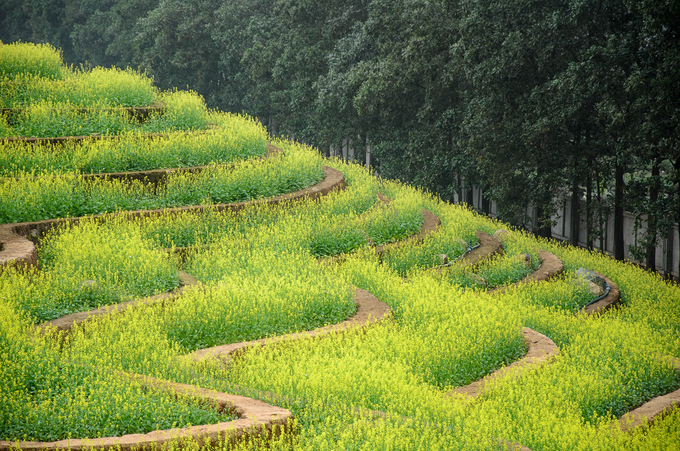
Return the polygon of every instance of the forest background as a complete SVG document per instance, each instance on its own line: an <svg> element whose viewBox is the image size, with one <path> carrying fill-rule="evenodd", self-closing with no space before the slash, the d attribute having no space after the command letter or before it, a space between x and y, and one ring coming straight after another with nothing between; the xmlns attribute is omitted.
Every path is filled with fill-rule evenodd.
<svg viewBox="0 0 680 451"><path fill-rule="evenodd" d="M352 140L354 148L370 147L371 163L382 177L401 179L436 192L445 200L462 199L472 204L472 185L484 189L483 211L495 200L501 220L523 225L528 204L537 212L537 234L550 237L553 216L562 200L569 199L572 236L578 245L579 227L585 224L588 244L603 236L605 218L614 216L614 258L624 259L623 211L635 214L641 234L628 252L654 269L656 245L680 219L680 2L674 0L62 0L3 0L0 4L0 41L47 42L62 49L65 61L76 65L138 67L147 71L161 88L188 87L204 96L209 106L256 116L275 134L287 134L329 153ZM365 164L366 154L357 151L355 158Z"/></svg>

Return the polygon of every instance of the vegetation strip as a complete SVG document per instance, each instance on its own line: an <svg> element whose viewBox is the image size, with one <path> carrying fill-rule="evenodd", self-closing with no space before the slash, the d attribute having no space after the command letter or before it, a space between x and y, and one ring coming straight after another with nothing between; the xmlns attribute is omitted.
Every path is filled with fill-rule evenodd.
<svg viewBox="0 0 680 451"><path fill-rule="evenodd" d="M325 179L317 184L292 193L288 193L269 198L225 204L199 205L149 210L141 210L102 214L82 217L53 219L39 221L0 225L0 242L2 246L0 253L0 268L6 265L15 264L35 265L37 261L37 255L35 245L28 237L36 239L57 225L67 223L73 225L82 219L103 218L110 218L114 216L125 215L131 218L140 217L151 217L169 214L177 214L183 212L202 212L207 210L222 211L237 211L252 205L265 204L277 205L283 202L305 198L314 199L324 196L335 190L342 190L347 186L344 176L339 170L324 166Z"/></svg>
<svg viewBox="0 0 680 451"><path fill-rule="evenodd" d="M501 293L512 287L528 283L540 281L545 281L562 273L564 269L564 266L560 258L553 254L541 249L539 253L541 261L541 265L538 269L514 284L496 288L488 291L490 293Z"/></svg>
<svg viewBox="0 0 680 451"><path fill-rule="evenodd" d="M72 327L94 318L111 314L115 314L122 313L133 308L150 305L161 304L172 300L183 293L185 287L196 285L200 283L196 278L183 271L178 271L180 286L171 292L161 293L143 298L105 306L90 311L73 313L41 324L35 327L41 332L45 332L51 329L55 329L59 331L69 331Z"/></svg>
<svg viewBox="0 0 680 451"><path fill-rule="evenodd" d="M526 355L521 359L488 375L481 379L465 386L454 389L446 393L445 396L450 397L457 395L465 395L471 397L478 397L483 391L487 384L512 372L542 365L550 360L559 354L559 349L551 339L544 335L537 332L532 329L524 327L522 330L523 340L528 349Z"/></svg>
<svg viewBox="0 0 680 451"><path fill-rule="evenodd" d="M435 215L426 209L422 209L423 222L418 233L399 241L388 243L382 245L374 246L375 253L381 255L387 251L411 244L416 244L421 242L430 234L437 231L441 225L440 219ZM319 259L319 263L324 264L328 264L338 262L344 259L345 255L334 255L336 256L323 257ZM385 208L389 206L391 199L388 197L378 193L378 197L381 203L381 207ZM365 212L362 216L368 216L369 212Z"/></svg>
<svg viewBox="0 0 680 451"><path fill-rule="evenodd" d="M383 320L391 314L391 308L366 290L357 288L355 294L355 301L357 305L357 311L353 316L338 324L324 326L310 331L287 334L275 337L229 344L202 349L186 355L197 362L207 359L218 358L225 360L229 360L236 354L248 348L261 345L307 338L318 338L326 335L369 325Z"/></svg>
<svg viewBox="0 0 680 451"><path fill-rule="evenodd" d="M230 411L237 415L238 419L228 422L149 432L145 434L129 434L118 437L112 437L62 440L53 442L22 442L0 441L0 451L18 450L48 450L69 449L73 450L108 449L128 450L170 448L176 447L180 441L190 439L197 442L215 445L224 441L232 443L248 436L268 435L275 432L275 426L285 427L288 421L292 419L292 413L288 410L267 404L261 401L246 397L158 379L152 377L127 373L120 375L156 391L168 392L180 397L187 397L204 400L217 406L218 411Z"/></svg>
<svg viewBox="0 0 680 451"><path fill-rule="evenodd" d="M98 179L121 180L129 181L138 180L151 185L158 185L171 174L176 173L196 173L211 167L227 167L234 166L235 162L230 163L213 165L204 165L198 166L138 171L115 172L107 173L85 174L79 176L85 181ZM283 150L268 143L267 146L267 153L263 156L249 161L263 161L284 155ZM53 177L58 177L62 175L56 175Z"/></svg>
<svg viewBox="0 0 680 451"><path fill-rule="evenodd" d="M429 234L437 231L441 224L440 220L436 215L425 209L422 210L423 218L423 223L419 233L403 240L378 246L375 247L375 252L381 254L386 251L399 247L411 244L421 243Z"/></svg>
<svg viewBox="0 0 680 451"><path fill-rule="evenodd" d="M53 110L63 110L67 109L74 112L83 113L98 111L125 111L133 118L141 122L147 120L152 113L161 113L165 111L166 107L165 103L156 100L151 105L139 107L107 107L99 108L95 107L57 108L53 108ZM11 117L27 110L30 108L0 108L0 114L11 121ZM16 138L5 138L3 139L16 140Z"/></svg>
<svg viewBox="0 0 680 451"><path fill-rule="evenodd" d="M664 416L669 413L672 409L680 407L680 389L667 394L656 397L639 407L627 413L618 420L618 426L624 432L629 432L641 426L650 425ZM673 357L672 362L677 371L680 371L680 359Z"/></svg>
<svg viewBox="0 0 680 451"><path fill-rule="evenodd" d="M0 138L0 144L12 142L23 142L37 144L64 144L68 142L75 142L89 140L114 139L121 137L118 135L108 135L94 134L87 136L70 136L48 137L14 137ZM158 138L166 136L166 133L148 133L139 135L139 137L146 138Z"/></svg>

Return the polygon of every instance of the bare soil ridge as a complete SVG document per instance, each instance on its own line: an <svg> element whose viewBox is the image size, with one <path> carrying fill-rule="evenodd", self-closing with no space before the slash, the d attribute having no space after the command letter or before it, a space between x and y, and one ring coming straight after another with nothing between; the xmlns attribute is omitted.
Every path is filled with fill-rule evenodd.
<svg viewBox="0 0 680 451"><path fill-rule="evenodd" d="M471 269L476 267L484 261L503 251L501 242L495 237L490 236L484 232L477 230L475 233L479 243L479 245L464 255L461 259L459 263L460 266Z"/></svg>

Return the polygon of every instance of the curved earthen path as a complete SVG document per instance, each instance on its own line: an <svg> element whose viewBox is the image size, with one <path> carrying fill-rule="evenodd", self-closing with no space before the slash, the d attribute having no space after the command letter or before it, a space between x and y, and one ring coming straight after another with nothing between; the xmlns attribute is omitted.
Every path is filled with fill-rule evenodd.
<svg viewBox="0 0 680 451"><path fill-rule="evenodd" d="M50 442L22 442L0 441L0 451L21 450L40 450L55 451L60 449L81 450L97 449L95 450L115 449L129 451L144 449L156 450L176 446L178 440L191 439L202 444L208 440L212 446L222 442L233 443L247 436L258 436L276 433L275 426L285 428L292 415L291 411L250 398L158 379L151 377L126 373L122 373L120 377L129 378L154 391L170 393L180 398L190 398L202 400L214 406L221 412L225 411L238 417L236 420L212 424L156 431L143 434L127 434L122 436L91 439L72 439Z"/></svg>
<svg viewBox="0 0 680 451"><path fill-rule="evenodd" d="M480 245L468 252L459 260L458 265L462 267L472 269L476 267L484 261L491 258L498 253L502 252L502 244L497 238L489 235L477 229L476 236Z"/></svg>
<svg viewBox="0 0 680 451"><path fill-rule="evenodd" d="M137 307L159 304L163 305L181 295L186 287L199 284L198 279L183 271L178 271L180 284L178 288L172 291L116 304L104 306L93 310L73 313L35 326L38 331L43 333L54 328L58 331L70 331L71 328L82 323L105 315L122 313Z"/></svg>
<svg viewBox="0 0 680 451"><path fill-rule="evenodd" d="M63 218L29 222L0 225L0 271L5 265L15 264L34 265L38 262L34 243L28 237L36 239L50 229L64 223L74 224L83 219L95 219L126 215L131 218L138 217L149 217L178 214L185 212L199 212L208 210L221 211L237 211L249 206L259 204L265 204L276 205L283 202L305 198L310 199L316 199L335 190L343 190L347 185L343 174L338 170L324 166L323 170L325 174L325 179L315 185L292 193L288 193L273 197L227 204L199 205L161 209L128 211L95 215L73 218Z"/></svg>
<svg viewBox="0 0 680 451"><path fill-rule="evenodd" d="M378 322L390 317L391 308L366 290L357 288L355 294L355 301L357 305L357 311L352 317L340 323L321 327L313 330L282 335L274 337L217 346L198 350L185 356L183 356L197 362L207 359L217 358L228 361L236 354L248 348L262 345L308 338L317 338L334 333L367 326Z"/></svg>
<svg viewBox="0 0 680 451"><path fill-rule="evenodd" d="M605 280L609 288L609 291L594 302L587 305L580 310L582 312L587 315L593 315L602 313L621 304L621 293L619 287L605 275L595 272L598 276Z"/></svg>
<svg viewBox="0 0 680 451"><path fill-rule="evenodd" d="M487 292L490 293L501 293L507 291L509 288L532 282L545 281L562 273L565 268L561 259L552 253L540 249L539 254L541 261L541 266L535 271L525 277L516 283L492 289Z"/></svg>
<svg viewBox="0 0 680 451"><path fill-rule="evenodd" d="M507 366L493 372L483 378L465 386L459 387L446 393L445 396L450 397L457 395L465 395L473 398L479 396L483 391L487 384L504 376L509 373L541 365L549 361L559 354L559 349L556 345L550 338L531 329L524 327L522 330L523 340L528 350L525 356L521 359Z"/></svg>

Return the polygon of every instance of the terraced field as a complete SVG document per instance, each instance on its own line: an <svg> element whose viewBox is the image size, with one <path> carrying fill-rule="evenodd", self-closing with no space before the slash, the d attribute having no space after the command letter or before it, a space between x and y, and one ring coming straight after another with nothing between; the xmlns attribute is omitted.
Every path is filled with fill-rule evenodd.
<svg viewBox="0 0 680 451"><path fill-rule="evenodd" d="M316 150L289 141L271 140L253 119L197 108L190 116L203 119L163 130L114 132L105 128L79 137L10 135L0 145L0 449L180 447L233 449L672 450L680 439L680 317L680 288L639 269L596 254L536 238L409 186L376 178L357 165L323 159ZM130 113L129 108L146 108L158 99L152 96L144 105L100 105L86 111L89 116ZM54 60L54 50L25 44L25 62ZM49 78L27 62L23 71L5 69L5 84L15 77ZM183 112L161 108L152 114L134 115L139 126ZM61 105L53 117L75 122L79 113ZM18 130L10 110L7 129ZM21 109L34 104L23 96Z"/></svg>

